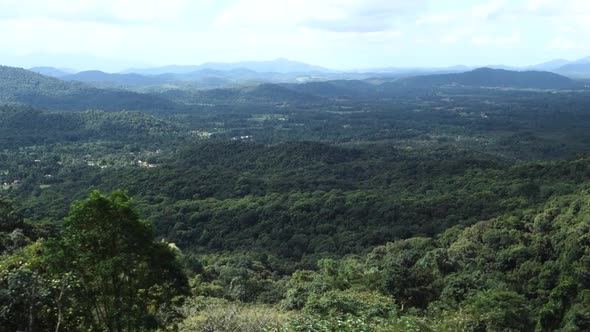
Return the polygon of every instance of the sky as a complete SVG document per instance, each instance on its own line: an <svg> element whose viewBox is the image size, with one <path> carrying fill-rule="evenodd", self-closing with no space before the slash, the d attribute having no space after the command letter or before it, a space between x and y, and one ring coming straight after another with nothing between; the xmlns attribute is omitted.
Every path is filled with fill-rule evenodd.
<svg viewBox="0 0 590 332"><path fill-rule="evenodd" d="M175 64L182 65L195 65L207 62L225 62L270 60L281 57L340 70L389 67L441 67L457 65L529 65L559 58L573 60L590 55L590 1L584 0L164 0L0 0L0 64L20 67L51 66L81 70L98 69L112 72L132 67L146 67Z"/></svg>

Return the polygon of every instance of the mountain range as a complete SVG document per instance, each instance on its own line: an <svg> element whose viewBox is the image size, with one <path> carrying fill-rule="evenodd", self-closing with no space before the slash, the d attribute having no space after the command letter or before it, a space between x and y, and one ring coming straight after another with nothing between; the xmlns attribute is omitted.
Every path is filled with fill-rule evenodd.
<svg viewBox="0 0 590 332"><path fill-rule="evenodd" d="M562 59L556 59L534 65L522 66L492 65L486 65L485 67L495 69L501 69L515 71L529 71L533 70L540 71L548 71L567 75L590 77L590 56L573 61ZM390 73L408 75L412 75L430 73L452 73L463 72L483 67L482 66L474 66L456 65L458 66L444 67L440 68L432 67L416 67L412 68L396 67L376 68L361 70L358 71L366 71L380 73Z"/></svg>
<svg viewBox="0 0 590 332"><path fill-rule="evenodd" d="M581 83L564 76L555 73L543 71L512 71L503 69L479 68L474 70L462 73L458 73L418 76L405 78L396 82L405 86L420 87L436 87L441 86L456 85L472 87L497 87L543 89L573 89L581 87Z"/></svg>
<svg viewBox="0 0 590 332"><path fill-rule="evenodd" d="M251 61L231 63L211 62L198 65L175 65L147 68L134 68L115 73L111 73L95 70L76 72L70 69L47 67L32 67L31 71L44 75L59 78L66 81L79 81L101 88L130 88L142 90L149 89L159 89L166 85L169 89L188 88L210 89L214 88L235 87L264 83L296 83L341 80L363 80L371 78L397 78L441 74L454 74L471 71L480 68L461 65L442 68L432 68L424 67L408 68L398 67L376 68L353 71L338 71L323 67L310 65L306 63L279 58L271 61ZM534 65L518 67L514 67L502 65L490 65L486 68L514 71L547 71L574 78L590 79L590 56L573 61L562 59L557 59Z"/></svg>
<svg viewBox="0 0 590 332"><path fill-rule="evenodd" d="M253 61L229 63L214 62L210 62L195 66L190 66L174 65L159 67L138 69L138 68L125 70L120 73L124 74L129 73L135 73L145 75L157 75L170 73L173 74L185 74L204 70L229 71L241 69L245 69L262 73L308 73L312 72L325 73L334 73L338 71L322 67L310 65L302 62L293 61L283 58L279 58L272 61Z"/></svg>
<svg viewBox="0 0 590 332"><path fill-rule="evenodd" d="M207 103L238 103L245 100L276 103L314 103L336 98L389 98L395 95L404 95L411 91L428 91L441 88L472 88L491 87L525 89L586 89L583 83L555 73L539 71L512 71L499 69L483 68L461 73L451 73L403 77L386 77L366 79L345 79L300 83L284 83L260 82L256 84L236 85L224 85L225 80L235 79L236 74L246 77L255 77L259 73L240 69L227 72L206 70L181 75L189 84L183 89L172 89L166 88L178 77L173 74L165 74L154 76L144 76L137 74L110 74L97 71L84 72L65 76L60 79L43 75L24 69L0 66L0 104L26 104L43 109L64 110L75 110L98 109L114 111L126 109L165 110L179 109L185 105ZM190 79L215 79L214 75L230 75L224 78L217 76L219 88L211 89L202 89L188 88L203 81L190 81ZM153 88L140 92L124 86L147 84L153 84ZM95 82L103 80L103 87L79 81L89 79ZM121 86L116 88L110 85L113 78L117 78Z"/></svg>

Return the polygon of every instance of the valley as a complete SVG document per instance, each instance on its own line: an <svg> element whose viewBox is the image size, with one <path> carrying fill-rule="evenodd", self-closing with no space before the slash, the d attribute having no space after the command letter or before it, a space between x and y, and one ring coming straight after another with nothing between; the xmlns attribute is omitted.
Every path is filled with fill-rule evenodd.
<svg viewBox="0 0 590 332"><path fill-rule="evenodd" d="M176 265L153 267L175 276L159 295L166 305L151 308L149 321L165 330L196 331L226 315L245 328L251 319L260 319L267 331L482 331L492 327L513 330L585 329L589 323L586 243L588 188L590 173L590 92L583 82L546 72L521 72L484 68L464 73L332 80L303 83L271 82L196 88L189 85L172 89L157 84L143 90L134 85L98 85L45 76L21 69L0 67L0 121L0 242L3 253L0 262L0 286L16 292L10 281L24 273L34 273L28 282L44 285L35 308L49 313L37 316L38 331L55 325L59 311L50 298L60 295L60 283L72 282L68 305L86 305L75 281L63 278L58 251L77 245L75 231L93 204L105 204L130 222L145 221L156 244L168 243ZM92 327L90 313L73 311L61 318L71 331ZM8 309L0 317L5 332L27 323L17 309ZM31 298L0 295L0 305L13 301L10 308L19 308ZM169 255L150 245L150 255ZM51 285L46 277L61 281Z"/></svg>

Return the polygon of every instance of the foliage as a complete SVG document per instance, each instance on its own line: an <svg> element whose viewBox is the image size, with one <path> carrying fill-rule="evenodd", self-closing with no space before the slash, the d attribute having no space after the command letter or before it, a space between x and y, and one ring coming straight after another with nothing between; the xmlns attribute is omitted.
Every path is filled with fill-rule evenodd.
<svg viewBox="0 0 590 332"><path fill-rule="evenodd" d="M29 331L49 328L56 329L99 331L131 331L152 329L171 321L158 321L165 306L187 291L186 278L178 263L175 251L165 242L153 242L151 226L139 220L137 213L131 208L131 201L127 195L119 191L107 196L94 191L88 199L75 203L59 236L24 248L4 258L1 265L0 277L3 287L2 295L3 319L7 327L25 328Z"/></svg>
<svg viewBox="0 0 590 332"><path fill-rule="evenodd" d="M0 67L0 102L35 104L0 108L0 191L0 245L0 331L36 331L227 330L250 331L262 328L272 331L582 331L590 329L589 194L586 183L590 177L588 92L580 90L518 90L526 83L511 74L533 80L538 75L477 71L469 74L395 80L383 77L365 81L338 81L291 85L260 85L203 91L189 87L141 94L127 91L100 89ZM497 89L472 87L485 80L495 86L510 78L512 88ZM88 109L142 109L138 112L70 111ZM569 87L573 82L554 76L550 83ZM133 202L117 188L125 188L136 198ZM115 193L86 195L94 189Z"/></svg>
<svg viewBox="0 0 590 332"><path fill-rule="evenodd" d="M182 332L196 331L211 332L243 332L272 331L284 331L284 326L286 323L287 315L271 308L258 306L247 306L242 304L197 297L184 304L183 311L185 318L179 325L179 330Z"/></svg>

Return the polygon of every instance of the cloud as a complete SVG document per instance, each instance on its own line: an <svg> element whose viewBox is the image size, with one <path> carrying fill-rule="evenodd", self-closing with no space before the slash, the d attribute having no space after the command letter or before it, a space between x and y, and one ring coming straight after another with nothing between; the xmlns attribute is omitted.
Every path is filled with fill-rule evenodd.
<svg viewBox="0 0 590 332"><path fill-rule="evenodd" d="M164 1L158 0L53 0L49 1L27 0L0 0L0 19L16 19L39 18L66 21L114 23L122 24L129 23L151 23L162 20L177 20L198 7L207 7L212 1L208 0L193 2L189 0L168 0Z"/></svg>
<svg viewBox="0 0 590 332"><path fill-rule="evenodd" d="M374 0L370 1L344 1L336 6L342 15L334 19L315 19L304 21L303 24L311 28L338 32L343 31L372 32L386 31L400 26L407 22L411 22L415 16L425 8L427 1L389 1Z"/></svg>
<svg viewBox="0 0 590 332"><path fill-rule="evenodd" d="M486 19L495 18L502 14L502 11L506 9L507 1L503 0L495 0L493 1L486 2L473 6L471 9L471 16L475 17L475 18L484 20Z"/></svg>
<svg viewBox="0 0 590 332"><path fill-rule="evenodd" d="M566 38L562 37L556 37L547 44L547 48L551 49L564 50L582 50L586 51L590 50L590 45L582 40L576 42Z"/></svg>
<svg viewBox="0 0 590 332"><path fill-rule="evenodd" d="M453 14L432 14L434 15L429 15L418 18L415 23L419 26L426 25L446 25L450 23L459 19L460 18Z"/></svg>
<svg viewBox="0 0 590 332"><path fill-rule="evenodd" d="M0 0L0 39L3 43L0 59L15 59L16 55L39 54L63 54L66 60L70 54L85 54L103 58L159 64L192 64L209 61L259 60L286 57L330 67L395 66L427 64L451 65L462 62L542 62L554 57L579 57L589 49L586 35L590 32L590 0L467 0L449 1L427 0L92 0ZM505 52L507 46L519 52Z"/></svg>
<svg viewBox="0 0 590 332"><path fill-rule="evenodd" d="M219 28L226 27L256 27L279 28L287 26L338 32L376 32L394 29L401 22L413 17L416 13L424 8L428 1L424 0L407 1L393 0L287 0L279 1L271 0L238 0L226 9L216 21L215 26Z"/></svg>

